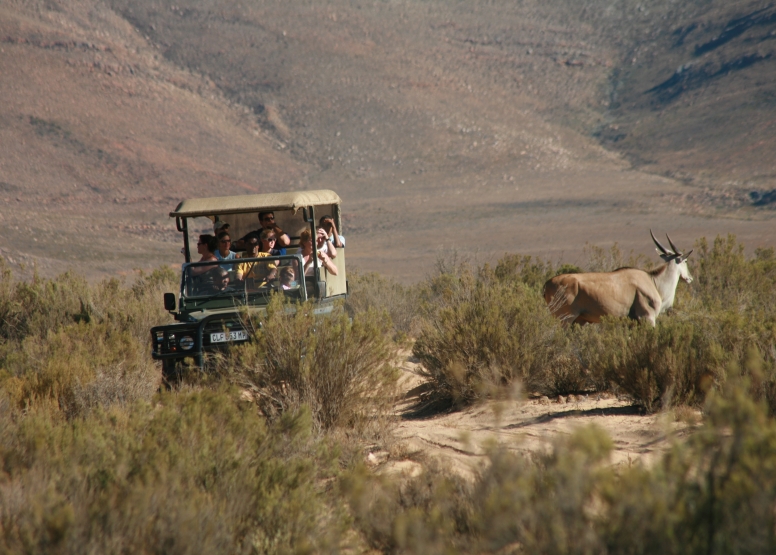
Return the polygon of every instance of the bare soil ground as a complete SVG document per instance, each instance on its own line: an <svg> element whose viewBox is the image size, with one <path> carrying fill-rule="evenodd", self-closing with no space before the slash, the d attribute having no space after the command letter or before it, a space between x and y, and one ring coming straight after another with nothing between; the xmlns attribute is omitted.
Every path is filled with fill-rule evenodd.
<svg viewBox="0 0 776 555"><path fill-rule="evenodd" d="M471 476L486 463L486 449L494 443L515 452L528 455L551 450L554 441L570 434L578 427L594 425L604 429L613 440L614 446L610 461L612 465L652 464L667 450L672 441L680 439L693 431L687 423L676 421L672 414L645 415L627 400L608 395L585 395L556 398L523 398L506 401L489 401L463 410L418 417L415 411L423 381L417 374L418 366L411 356L406 354L402 366L402 389L405 395L397 410L400 420L395 434L403 446L396 452L406 454L406 458L387 459L385 453L373 453L366 458L381 472L414 475L421 471L423 462L434 457L464 476Z"/></svg>

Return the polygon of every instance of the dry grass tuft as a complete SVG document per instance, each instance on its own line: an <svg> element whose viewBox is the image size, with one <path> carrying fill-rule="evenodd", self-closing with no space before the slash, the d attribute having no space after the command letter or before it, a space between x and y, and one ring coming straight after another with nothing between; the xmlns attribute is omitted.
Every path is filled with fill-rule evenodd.
<svg viewBox="0 0 776 555"><path fill-rule="evenodd" d="M624 392L650 412L683 405L701 407L709 391L723 389L730 374L750 376L753 392L776 412L776 304L772 293L776 288L776 256L773 249L760 249L748 260L733 237L717 238L711 246L703 239L697 244L696 281L691 288L679 284L675 309L660 317L656 328L626 320L608 319L598 326L560 326L560 321L552 317L539 292L545 280L559 272L577 271L569 266L558 267L527 257L508 255L498 262L493 271L488 266L475 270L463 266L447 267L421 285L420 332L413 351L421 361L432 388L432 398L456 405L499 396L515 381L523 382L526 391L552 396L591 390ZM616 245L609 251L590 247L590 269L610 270L624 263L637 263L637 259L626 260Z"/></svg>
<svg viewBox="0 0 776 555"><path fill-rule="evenodd" d="M348 278L350 295L345 304L346 311L352 316L372 310L384 311L389 315L392 324L394 339L399 340L416 336L418 332L420 297L422 293L422 286L404 286L394 280L375 273L363 273L356 271L349 271Z"/></svg>
<svg viewBox="0 0 776 555"><path fill-rule="evenodd" d="M432 386L434 400L460 406L480 399L497 397L513 383L522 382L526 390L551 395L580 391L590 386L579 362L569 350L571 345L563 329L547 310L544 301L536 290L519 281L499 279L498 266L495 274L486 267L477 274L462 269L458 274L442 274L431 279L428 285L421 332L413 347L413 354L421 361L425 374ZM531 277L533 284L542 281Z"/></svg>
<svg viewBox="0 0 776 555"><path fill-rule="evenodd" d="M298 411L303 406L309 407L316 432L337 428L366 433L386 418L395 399L397 374L395 366L396 350L388 338L389 323L386 318L372 311L358 314L351 320L340 308L332 316L320 317L312 313L316 305L285 305L281 297L276 297L270 304L255 342L237 349L230 361L236 382L250 391L263 415L273 421L290 412Z"/></svg>
<svg viewBox="0 0 776 555"><path fill-rule="evenodd" d="M31 282L14 282L8 268L3 268L3 279L0 283L0 335L4 340L0 347L0 382L13 405L23 407L54 401L70 418L97 408L150 399L159 384L159 369L150 357L148 346L148 331L152 325L169 320L169 314L163 311L160 300L163 291L169 289L175 281L172 271L166 268L147 275L141 274L130 288L113 278L91 286L81 277L70 272L50 281L36 277Z"/></svg>

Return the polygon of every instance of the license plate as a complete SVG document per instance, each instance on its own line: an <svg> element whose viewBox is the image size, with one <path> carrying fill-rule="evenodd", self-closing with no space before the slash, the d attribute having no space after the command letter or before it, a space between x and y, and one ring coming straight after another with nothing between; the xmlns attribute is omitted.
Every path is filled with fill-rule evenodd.
<svg viewBox="0 0 776 555"><path fill-rule="evenodd" d="M248 335L246 331L242 330L237 330L226 333L227 332L210 333L210 343L217 343L229 341L242 341L248 339Z"/></svg>

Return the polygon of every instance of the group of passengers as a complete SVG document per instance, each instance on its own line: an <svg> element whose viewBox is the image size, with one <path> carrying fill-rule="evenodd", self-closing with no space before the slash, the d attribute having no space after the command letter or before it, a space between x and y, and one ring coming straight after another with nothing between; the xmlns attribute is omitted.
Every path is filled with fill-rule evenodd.
<svg viewBox="0 0 776 555"><path fill-rule="evenodd" d="M258 259L266 257L286 255L286 249L291 243L290 237L276 224L273 212L260 212L259 217L261 229L250 232L237 241L233 242L229 230L229 224L217 219L214 225L215 236L208 234L200 235L197 244L197 251L201 257L198 262L215 262L225 260ZM272 260L265 263L254 260L227 265L223 265L215 269L207 265L192 267L189 271L190 276L213 275L212 284L213 292L225 291L229 285L231 271L235 271L235 276L238 281L249 281L259 286L265 285L268 281L278 279L280 286L283 290L291 289L296 277L294 266L281 266L280 270ZM336 277L338 270L332 259L337 257L337 248L345 247L345 238L340 235L331 216L324 216L319 221L314 248L310 229L304 229L300 234L299 251L302 256L305 276L313 276L316 256L320 266ZM241 249L245 251L243 255L238 254Z"/></svg>

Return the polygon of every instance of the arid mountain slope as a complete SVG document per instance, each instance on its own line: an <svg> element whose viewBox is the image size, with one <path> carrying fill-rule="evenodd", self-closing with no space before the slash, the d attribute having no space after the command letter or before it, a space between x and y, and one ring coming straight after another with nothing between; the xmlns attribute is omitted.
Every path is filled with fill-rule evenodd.
<svg viewBox="0 0 776 555"><path fill-rule="evenodd" d="M731 188L765 192L776 187L776 56L776 6L763 2L684 2L666 15L670 24L658 27L648 36L635 40L612 75L610 123L598 132L605 143L623 151L640 168L675 176L691 182L724 184Z"/></svg>
<svg viewBox="0 0 776 555"><path fill-rule="evenodd" d="M521 122L509 112L525 109L600 139L650 170L711 183L751 180L762 186L774 185L776 135L770 127L776 90L776 7L759 2L636 2L572 2L567 0L451 3L446 1L371 3L337 0L321 4L282 1L242 4L229 0L202 2L185 0L166 5L145 1L110 0L113 6L149 36L169 60L212 77L228 97L252 108L259 120L291 146L292 155L325 168L339 166L362 173L398 159L441 168L459 163L486 165L499 159L481 150L466 150L447 132L468 129L470 142L501 136L497 124Z"/></svg>
<svg viewBox="0 0 776 555"><path fill-rule="evenodd" d="M757 2L656 3L647 8L632 0L607 3L552 0L446 2L441 0L368 3L350 0L313 4L298 1L174 0L30 0L0 4L0 120L0 200L4 201L0 254L17 261L34 261L48 274L91 256L84 270L93 275L179 262L178 236L165 214L185 197L298 188L334 187L345 200L349 260L365 269L384 271L407 281L420 278L443 247L483 260L514 250L574 261L586 241L649 253L648 227L667 232L684 245L703 235L733 232L753 247L774 244L771 206L754 207L748 192L774 189L774 135L768 132L774 106L766 101L773 90L769 10L751 14L739 33L735 21L757 10ZM668 99L673 71L695 56ZM696 75L714 75L698 87ZM746 92L757 82L755 97Z"/></svg>
<svg viewBox="0 0 776 555"><path fill-rule="evenodd" d="M3 255L14 262L35 263L46 274L83 261L81 270L90 275L150 267L178 261L175 231L166 214L183 196L233 194L283 188L306 170L278 152L273 139L265 137L239 107L229 105L211 82L176 68L159 56L129 24L98 2L67 2L67 9L53 10L27 2L12 6L0 5L0 138L0 189ZM252 177L257 173L268 178L260 184Z"/></svg>

